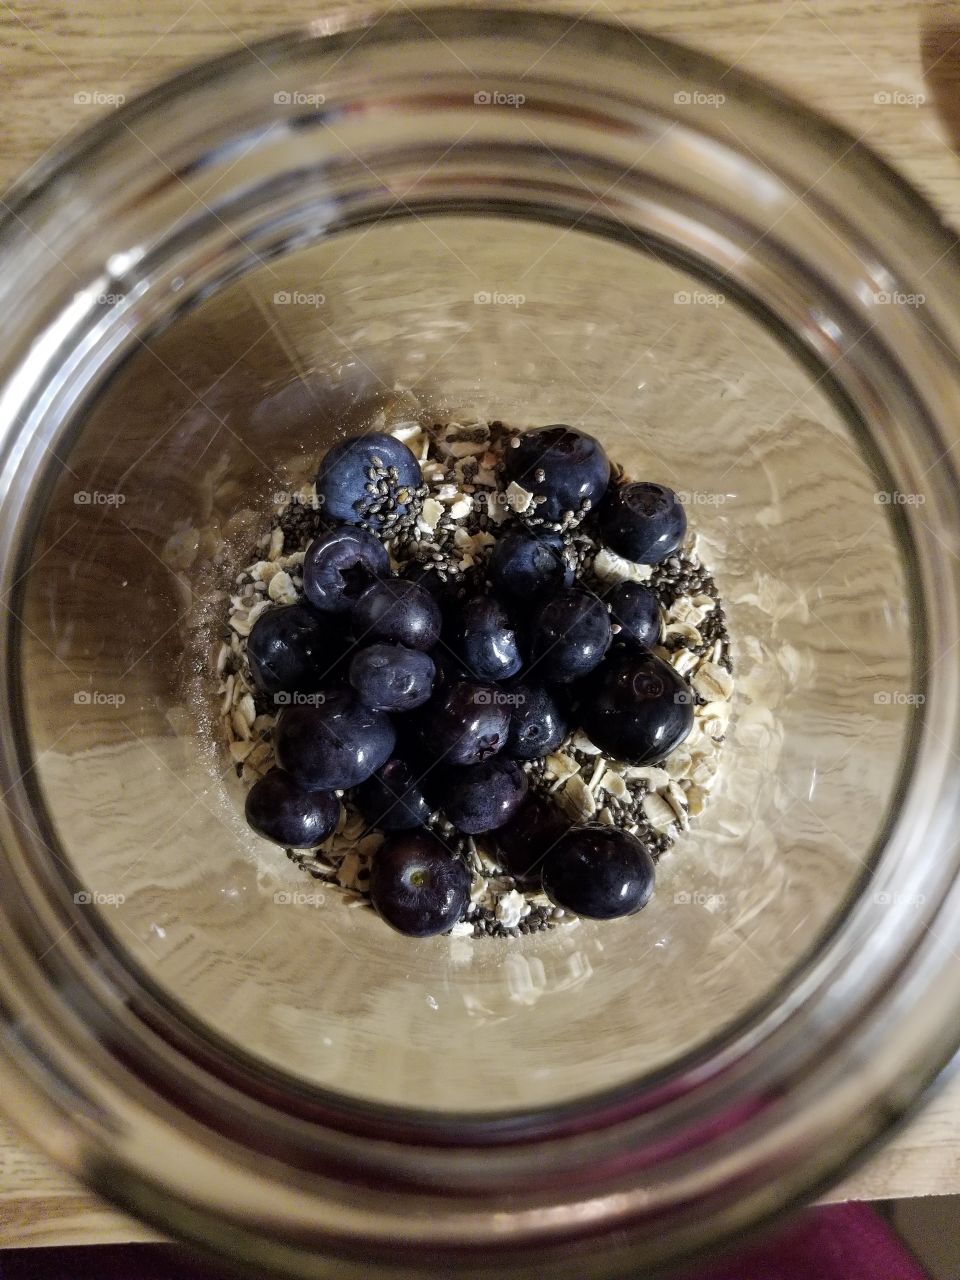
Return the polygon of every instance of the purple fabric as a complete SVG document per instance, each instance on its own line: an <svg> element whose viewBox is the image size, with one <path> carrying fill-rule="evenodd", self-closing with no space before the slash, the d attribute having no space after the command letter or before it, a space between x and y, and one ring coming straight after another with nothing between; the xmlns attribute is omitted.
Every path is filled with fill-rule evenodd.
<svg viewBox="0 0 960 1280"><path fill-rule="evenodd" d="M851 1203L812 1209L800 1214L792 1224L765 1243L737 1253L708 1266L684 1272L677 1280L930 1280L929 1276L879 1214L867 1204Z"/></svg>

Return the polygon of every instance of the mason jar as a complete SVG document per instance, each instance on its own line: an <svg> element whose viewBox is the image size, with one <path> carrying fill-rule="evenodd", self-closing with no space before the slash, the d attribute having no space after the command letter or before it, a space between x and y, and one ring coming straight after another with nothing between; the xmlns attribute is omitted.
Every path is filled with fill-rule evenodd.
<svg viewBox="0 0 960 1280"><path fill-rule="evenodd" d="M0 702L0 1074L4 1109L29 1137L102 1196L167 1233L265 1273L305 1276L618 1276L710 1249L824 1190L906 1112L947 1063L960 1035L958 798L959 278L955 241L917 194L865 147L781 94L704 56L613 23L492 9L403 9L357 19L332 11L308 27L199 66L114 112L39 164L7 198L0 227L0 555L4 697ZM738 684L718 785L699 822L660 864L656 897L639 916L503 939L405 939L308 878L244 827L243 786L221 739L215 665L233 581L280 492L309 481L322 450L349 433L407 418L579 424L630 471L680 490L725 604Z"/></svg>

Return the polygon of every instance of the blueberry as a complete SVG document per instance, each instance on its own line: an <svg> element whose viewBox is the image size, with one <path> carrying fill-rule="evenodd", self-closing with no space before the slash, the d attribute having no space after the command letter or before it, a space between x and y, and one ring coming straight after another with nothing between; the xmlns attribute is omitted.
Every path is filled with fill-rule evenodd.
<svg viewBox="0 0 960 1280"><path fill-rule="evenodd" d="M387 831L406 830L423 826L432 811L408 762L400 757L393 757L357 788L354 797L364 817L371 826Z"/></svg>
<svg viewBox="0 0 960 1280"><path fill-rule="evenodd" d="M549 686L550 693L557 707L559 714L568 726L579 725L579 711L582 700L589 690L590 675L581 680L564 683L554 683ZM526 680L525 676L521 678Z"/></svg>
<svg viewBox="0 0 960 1280"><path fill-rule="evenodd" d="M500 602L490 596L478 596L466 603L460 611L455 646L465 665L475 678L481 680L501 680L517 674L522 664L516 634L506 611Z"/></svg>
<svg viewBox="0 0 960 1280"><path fill-rule="evenodd" d="M539 534L525 528L514 528L506 531L498 539L491 552L489 563L489 575L496 589L506 594L519 598L526 598L573 585L574 571L565 554L562 539L556 534Z"/></svg>
<svg viewBox="0 0 960 1280"><path fill-rule="evenodd" d="M514 815L522 803L527 791L527 777L519 762L499 756L471 766L451 769L428 780L432 794L437 798L448 820L460 831L466 834L476 834L497 829Z"/></svg>
<svg viewBox="0 0 960 1280"><path fill-rule="evenodd" d="M370 899L384 921L398 931L409 936L424 937L446 932L461 919L469 902L471 875L464 863L457 858L434 836L426 832L414 832L390 837L376 853L371 868Z"/></svg>
<svg viewBox="0 0 960 1280"><path fill-rule="evenodd" d="M431 563L417 563L404 570L403 578L424 587L442 609L463 602L481 588L477 572L470 569L458 574L441 578L436 566Z"/></svg>
<svg viewBox="0 0 960 1280"><path fill-rule="evenodd" d="M472 682L472 678L469 672L457 655L443 645L439 645L431 655L436 665L435 693L447 688L456 683L463 682Z"/></svg>
<svg viewBox="0 0 960 1280"><path fill-rule="evenodd" d="M617 584L607 595L612 621L621 627L618 638L641 649L648 650L658 643L661 630L661 616L659 603L654 593L644 586L636 582L627 581Z"/></svg>
<svg viewBox="0 0 960 1280"><path fill-rule="evenodd" d="M307 551L303 567L303 583L305 596L316 609L330 613L345 613L350 611L360 594L378 577L389 573L389 556L381 541L362 529L346 526L336 528L318 536Z"/></svg>
<svg viewBox="0 0 960 1280"><path fill-rule="evenodd" d="M560 592L547 601L534 615L530 635L531 671L540 678L563 683L578 679L589 674L602 660L612 640L610 617L604 604L594 596L582 590L572 588Z"/></svg>
<svg viewBox="0 0 960 1280"><path fill-rule="evenodd" d="M336 829L340 812L340 801L332 791L306 788L298 784L290 774L275 767L252 786L246 797L245 814L248 824L261 836L280 845L293 848L312 848L321 844Z"/></svg>
<svg viewBox="0 0 960 1280"><path fill-rule="evenodd" d="M567 512L578 513L585 503L595 508L606 492L610 478L610 465L605 451L595 438L572 427L560 424L528 432L518 437L518 446L507 450L503 463L506 482L513 481L546 500L536 506L536 516L558 523Z"/></svg>
<svg viewBox="0 0 960 1280"><path fill-rule="evenodd" d="M610 487L600 511L600 530L603 538L613 551L633 561L646 564L659 564L680 547L686 533L686 517L682 505L674 492L662 485L644 482L637 482Z"/></svg>
<svg viewBox="0 0 960 1280"><path fill-rule="evenodd" d="M653 654L636 652L626 648L614 651L590 682L589 695L582 698L580 723L589 737L604 754L633 765L644 765L663 760L688 736L694 723L694 697L684 680L670 665Z"/></svg>
<svg viewBox="0 0 960 1280"><path fill-rule="evenodd" d="M430 656L422 651L403 646L378 643L356 651L350 663L349 680L354 689L367 706L380 710L394 712L409 711L427 702L432 693L436 672L434 663Z"/></svg>
<svg viewBox="0 0 960 1280"><path fill-rule="evenodd" d="M367 523L378 528L385 527L410 510L422 481L421 469L413 453L400 441L389 435L373 433L344 440L331 448L322 461L316 480L317 495L327 517L353 524ZM379 511L371 510L378 505Z"/></svg>
<svg viewBox="0 0 960 1280"><path fill-rule="evenodd" d="M383 640L399 643L415 649L430 650L439 640L442 619L440 607L426 589L418 584L400 579L383 579L374 583L364 591L355 604L352 617L353 628L358 640Z"/></svg>
<svg viewBox="0 0 960 1280"><path fill-rule="evenodd" d="M402 576L403 580L414 583L426 590L441 608L446 606L450 598L449 592L451 585L451 579L442 580L435 566L431 563L418 563L409 566L404 570Z"/></svg>
<svg viewBox="0 0 960 1280"><path fill-rule="evenodd" d="M385 713L367 707L349 690L334 689L313 695L318 700L309 704L286 707L280 714L275 731L275 750L278 763L300 783L314 787L345 788L355 786L367 778L389 758L393 751L396 735L391 721Z"/></svg>
<svg viewBox="0 0 960 1280"><path fill-rule="evenodd" d="M614 827L597 825L570 828L545 856L542 866L542 886L548 897L558 905L590 918L609 919L632 914L644 906L652 895L655 875L654 864L650 853L636 837Z"/></svg>
<svg viewBox="0 0 960 1280"><path fill-rule="evenodd" d="M268 609L258 617L248 636L247 655L254 682L260 690L272 694L280 692L313 692L320 688L328 677L328 669L337 656L332 645L329 625L307 606L296 604Z"/></svg>
<svg viewBox="0 0 960 1280"><path fill-rule="evenodd" d="M514 682L510 687L507 696L511 714L510 730L506 753L513 758L524 760L537 758L554 750L566 736L568 723L555 697L541 685Z"/></svg>
<svg viewBox="0 0 960 1280"><path fill-rule="evenodd" d="M530 794L515 815L495 832L499 863L506 872L525 884L539 882L542 861L559 839L570 827L570 822L551 799L540 793Z"/></svg>
<svg viewBox="0 0 960 1280"><path fill-rule="evenodd" d="M423 748L434 759L450 765L470 765L478 763L499 752L506 744L510 722L510 712L501 692L489 685L463 681L447 686L420 712L420 738Z"/></svg>

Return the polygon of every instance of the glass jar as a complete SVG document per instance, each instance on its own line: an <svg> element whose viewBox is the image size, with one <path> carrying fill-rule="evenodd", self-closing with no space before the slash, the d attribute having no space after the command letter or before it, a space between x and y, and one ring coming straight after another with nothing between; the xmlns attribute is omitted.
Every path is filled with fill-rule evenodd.
<svg viewBox="0 0 960 1280"><path fill-rule="evenodd" d="M730 1237L822 1189L900 1117L951 1056L960 1024L958 794L958 271L953 239L908 186L850 137L735 70L619 25L493 10L403 10L355 23L337 15L193 70L111 115L33 171L9 197L0 232L0 301L8 320L0 360L2 630L0 1032L4 1109L30 1136L102 1195L173 1234L266 1271L297 1275L603 1276L667 1262ZM280 492L309 479L321 451L346 433L408 416L583 424L631 471L680 488L727 606L739 687L719 785L699 824L661 864L657 897L637 918L504 940L404 939L331 894L321 907L298 871L244 828L241 785L220 738L214 673L231 583Z"/></svg>

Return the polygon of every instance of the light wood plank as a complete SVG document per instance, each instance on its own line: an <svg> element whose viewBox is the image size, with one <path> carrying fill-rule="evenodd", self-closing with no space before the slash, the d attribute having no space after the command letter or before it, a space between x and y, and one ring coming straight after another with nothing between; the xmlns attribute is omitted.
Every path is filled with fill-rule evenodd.
<svg viewBox="0 0 960 1280"><path fill-rule="evenodd" d="M960 227L960 164L953 148L960 136L960 6L907 0L686 0L660 4L638 0L600 0L591 9L597 16L635 21L656 32L692 43L764 76L799 95L865 139L916 183L955 227ZM129 6L128 0L75 0L68 6L46 0L10 0L0 8L0 77L5 127L0 132L0 186L4 186L74 130L91 122L98 108L76 104L74 94L85 89L131 96L187 64L316 16L324 8L313 0L287 0L282 7L259 0L154 0L148 5ZM96 1243L155 1239L150 1232L106 1207L0 1124L0 1246ZM860 1171L843 1182L829 1198L880 1198L960 1191L960 1081L956 1081ZM892 90L928 96L921 106L877 106L874 94ZM581 13L580 0L551 0L550 9ZM341 8L358 12L367 6L349 0Z"/></svg>

